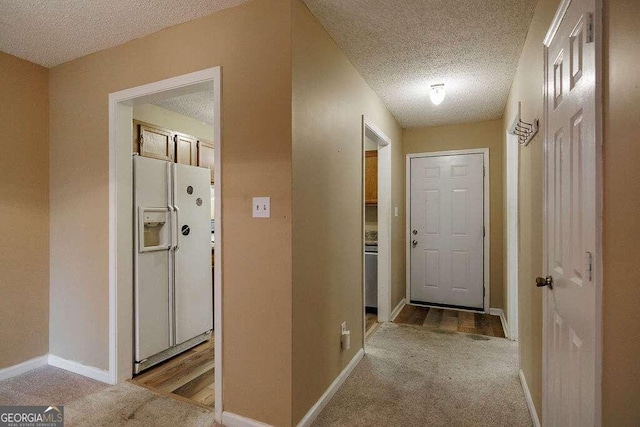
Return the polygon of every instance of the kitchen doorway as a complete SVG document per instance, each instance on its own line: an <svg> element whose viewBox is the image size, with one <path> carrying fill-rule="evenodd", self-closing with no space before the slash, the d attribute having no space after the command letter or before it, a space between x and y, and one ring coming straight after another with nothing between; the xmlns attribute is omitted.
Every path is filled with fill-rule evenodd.
<svg viewBox="0 0 640 427"><path fill-rule="evenodd" d="M364 247L365 265L365 314L366 318L365 327L365 339L373 333L379 324L378 319L378 149L378 145L369 138L365 132L364 162L365 166L364 181L364 188L365 220L364 224L365 232L365 243Z"/></svg>
<svg viewBox="0 0 640 427"><path fill-rule="evenodd" d="M362 141L363 163L362 177L363 189L363 304L363 347L366 340L375 330L378 323L390 321L391 311L391 158L391 140L365 116L362 116Z"/></svg>
<svg viewBox="0 0 640 427"><path fill-rule="evenodd" d="M211 205L211 215L215 215L215 222L206 218L194 228L203 244L201 249L205 250L211 234L216 236L215 256L211 256L213 283L213 313L208 313L213 319L213 340L201 339L207 333L200 333L195 341L187 341L182 347L175 345L176 354L202 341L200 345L164 363L168 363L197 350L202 354L211 352L212 369L206 375L214 379L209 399L214 408L216 421L220 421L222 413L222 314L221 235L222 231L221 192L220 67L208 69L109 94L109 334L109 374L111 383L115 384L132 378L135 369L132 357L136 346L135 329L138 322L136 314L134 254L137 249L134 228L141 225L134 218L139 212L133 209L132 191L134 180L132 154L138 144L137 156L149 162L162 162L167 165L167 176L175 175L174 183L189 170L197 172L204 184L185 187L187 197L194 197L194 205L206 210ZM134 112L141 106L163 106L165 110L175 110L184 98L206 96L206 109L210 115L210 136L196 135L198 130L187 132L168 121L159 127L149 122L153 119L136 117ZM191 234L191 228L181 224L177 217L187 218L174 208L168 212L151 212L143 218L151 228L163 229L157 225L167 223L166 232L159 232L157 242L150 247L160 250L165 246L177 247L180 240ZM169 327L170 342L176 344L181 340L177 328L191 326L191 321L183 316L188 312L183 310L181 319L178 311L174 311L174 320ZM207 161L212 172L201 173ZM145 230L144 239L154 237ZM180 302L176 300L173 304L174 310ZM161 239L167 240L167 245L160 243ZM169 291L169 305L173 294ZM179 198L174 188L175 200ZM199 235L207 232L207 237Z"/></svg>

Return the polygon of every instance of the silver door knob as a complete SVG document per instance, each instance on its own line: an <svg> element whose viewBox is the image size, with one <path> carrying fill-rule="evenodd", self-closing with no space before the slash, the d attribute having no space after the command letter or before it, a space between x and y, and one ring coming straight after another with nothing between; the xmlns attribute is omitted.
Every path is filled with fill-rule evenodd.
<svg viewBox="0 0 640 427"><path fill-rule="evenodd" d="M418 243L418 241L417 240L413 240L412 243L413 246L415 247Z"/></svg>
<svg viewBox="0 0 640 427"><path fill-rule="evenodd" d="M418 233L418 231L414 229L412 232L413 235L417 235Z"/></svg>
<svg viewBox="0 0 640 427"><path fill-rule="evenodd" d="M536 278L536 286L538 287L542 287L547 286L550 288L548 289L553 289L553 280L552 276L546 276L545 278L539 277Z"/></svg>

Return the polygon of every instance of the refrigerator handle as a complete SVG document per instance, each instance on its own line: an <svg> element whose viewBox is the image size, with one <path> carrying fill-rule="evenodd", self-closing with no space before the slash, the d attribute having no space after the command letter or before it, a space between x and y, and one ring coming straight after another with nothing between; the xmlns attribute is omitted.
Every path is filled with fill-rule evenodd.
<svg viewBox="0 0 640 427"><path fill-rule="evenodd" d="M176 217L175 213L174 208L171 204L170 206L169 204L168 209L170 217L170 225L171 223L170 232L170 238L171 240L169 248L174 250L175 246L176 238L177 230L176 232L177 226Z"/></svg>
<svg viewBox="0 0 640 427"><path fill-rule="evenodd" d="M179 214L180 210L177 206L173 205L173 209L175 213L175 222L174 220L175 226L175 233L174 235L175 239L173 243L174 243L174 249L176 252L179 248L179 236L180 232L179 227Z"/></svg>
<svg viewBox="0 0 640 427"><path fill-rule="evenodd" d="M171 176L172 206L175 213L175 232L174 251L177 251L179 248L179 235L180 231L179 226L179 209L176 205L177 196L178 192L177 177L177 165L174 163L170 163L169 166L171 169Z"/></svg>
<svg viewBox="0 0 640 427"><path fill-rule="evenodd" d="M169 323L168 327L169 333L169 345L172 346L175 344L175 326L173 321L174 311L174 294L175 272L174 254L170 251L175 247L175 230L177 227L173 205L169 205L168 208L170 215L171 228L170 229L171 241L169 253L168 271L169 275L168 286L168 315Z"/></svg>

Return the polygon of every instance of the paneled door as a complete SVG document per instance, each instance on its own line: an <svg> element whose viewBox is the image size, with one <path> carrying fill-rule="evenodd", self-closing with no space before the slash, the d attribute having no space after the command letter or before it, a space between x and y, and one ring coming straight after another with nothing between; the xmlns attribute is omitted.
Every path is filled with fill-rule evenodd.
<svg viewBox="0 0 640 427"><path fill-rule="evenodd" d="M410 188L410 230L409 234L410 266L410 299L412 303L441 305L484 310L484 154L461 154L410 158L409 184Z"/></svg>
<svg viewBox="0 0 640 427"><path fill-rule="evenodd" d="M544 394L544 424L551 426L591 426L600 422L595 417L599 406L596 400L596 318L598 310L596 304L596 206L596 105L595 101L596 67L595 45L592 28L595 5L593 0L574 0L563 2L555 21L560 24L551 28L545 41L546 68L545 79L546 100L545 199L547 215L545 219L545 277L536 278L536 284L543 288L545 333L543 356L546 360Z"/></svg>

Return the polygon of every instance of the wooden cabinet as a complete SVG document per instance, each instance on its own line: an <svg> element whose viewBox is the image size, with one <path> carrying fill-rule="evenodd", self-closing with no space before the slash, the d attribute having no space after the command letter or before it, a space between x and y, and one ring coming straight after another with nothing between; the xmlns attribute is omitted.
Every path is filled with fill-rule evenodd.
<svg viewBox="0 0 640 427"><path fill-rule="evenodd" d="M199 140L195 137L139 121L133 119L133 125L134 131L132 144L133 152L137 152L142 156L189 165L204 167L210 169L211 184L214 182L214 146L213 142Z"/></svg>
<svg viewBox="0 0 640 427"><path fill-rule="evenodd" d="M175 162L178 163L188 165L197 165L197 139L188 135L177 133L174 135L175 149Z"/></svg>
<svg viewBox="0 0 640 427"><path fill-rule="evenodd" d="M377 151L365 151L365 205L377 205L378 199L378 155Z"/></svg>
<svg viewBox="0 0 640 427"><path fill-rule="evenodd" d="M134 121L135 127L135 134L139 152L141 156L149 157L163 160L174 161L174 156L175 146L173 138L173 133L169 130L139 122Z"/></svg>
<svg viewBox="0 0 640 427"><path fill-rule="evenodd" d="M211 183L214 183L214 144L211 142L200 140L198 143L197 166L204 167L211 169L210 170Z"/></svg>

